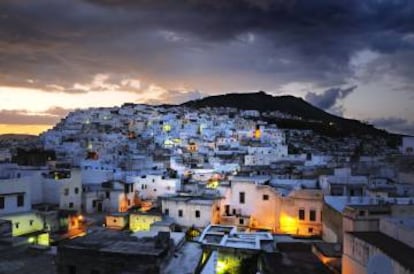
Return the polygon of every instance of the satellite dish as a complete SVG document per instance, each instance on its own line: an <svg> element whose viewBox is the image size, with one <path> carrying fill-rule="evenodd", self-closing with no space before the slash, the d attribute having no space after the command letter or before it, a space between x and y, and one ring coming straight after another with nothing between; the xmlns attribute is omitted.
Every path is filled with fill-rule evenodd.
<svg viewBox="0 0 414 274"><path fill-rule="evenodd" d="M389 257L382 255L375 255L371 257L370 257L367 264L367 274L386 274L393 273L393 270L392 263Z"/></svg>

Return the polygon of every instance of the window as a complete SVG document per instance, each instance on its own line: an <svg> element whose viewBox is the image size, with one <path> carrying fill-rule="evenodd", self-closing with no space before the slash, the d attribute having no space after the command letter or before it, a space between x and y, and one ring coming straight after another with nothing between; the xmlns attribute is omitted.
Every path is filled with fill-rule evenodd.
<svg viewBox="0 0 414 274"><path fill-rule="evenodd" d="M200 218L200 211L198 210L195 211L195 216L196 218Z"/></svg>
<svg viewBox="0 0 414 274"><path fill-rule="evenodd" d="M91 270L91 272L89 273L94 274L100 274L100 271L98 270Z"/></svg>
<svg viewBox="0 0 414 274"><path fill-rule="evenodd" d="M244 225L244 219L242 218L239 219L239 224L242 225Z"/></svg>
<svg viewBox="0 0 414 274"><path fill-rule="evenodd" d="M308 233L312 234L313 232L313 228L309 227L308 229Z"/></svg>
<svg viewBox="0 0 414 274"><path fill-rule="evenodd" d="M69 208L73 208L74 205L73 202L70 202L69 204Z"/></svg>
<svg viewBox="0 0 414 274"><path fill-rule="evenodd" d="M105 194L107 199L110 199L110 193L108 190Z"/></svg>
<svg viewBox="0 0 414 274"><path fill-rule="evenodd" d="M66 188L64 190L64 195L67 196L69 195L69 190L70 189Z"/></svg>
<svg viewBox="0 0 414 274"><path fill-rule="evenodd" d="M24 205L24 195L18 195L17 198L17 207L23 207Z"/></svg>
<svg viewBox="0 0 414 274"><path fill-rule="evenodd" d="M93 200L92 203L92 207L95 208L96 206L96 200Z"/></svg>
<svg viewBox="0 0 414 274"><path fill-rule="evenodd" d="M303 209L299 209L298 215L300 216L298 216L299 220L305 220L305 210Z"/></svg>
<svg viewBox="0 0 414 274"><path fill-rule="evenodd" d="M178 210L178 215L179 217L183 217L183 212L180 208L180 210Z"/></svg>
<svg viewBox="0 0 414 274"><path fill-rule="evenodd" d="M0 197L0 209L4 209L5 207L5 198L4 197Z"/></svg>
<svg viewBox="0 0 414 274"><path fill-rule="evenodd" d="M365 216L365 211L364 210L360 210L359 212L359 216Z"/></svg>
<svg viewBox="0 0 414 274"><path fill-rule="evenodd" d="M16 222L15 224L15 228L18 229L19 227L19 222Z"/></svg>
<svg viewBox="0 0 414 274"><path fill-rule="evenodd" d="M31 220L29 222L30 226L32 226L34 222L35 221Z"/></svg>
<svg viewBox="0 0 414 274"><path fill-rule="evenodd" d="M311 211L310 209L310 216L309 217L310 221L316 221L316 210L312 209Z"/></svg>
<svg viewBox="0 0 414 274"><path fill-rule="evenodd" d="M169 216L169 210L167 207L164 211L164 214L167 216Z"/></svg>
<svg viewBox="0 0 414 274"><path fill-rule="evenodd" d="M263 200L269 200L269 195L265 194L263 196Z"/></svg>
<svg viewBox="0 0 414 274"><path fill-rule="evenodd" d="M240 204L244 204L245 202L245 192L239 192L239 202Z"/></svg>
<svg viewBox="0 0 414 274"><path fill-rule="evenodd" d="M71 274L76 274L77 273L76 270L76 266L70 265L68 265L68 273Z"/></svg>
<svg viewBox="0 0 414 274"><path fill-rule="evenodd" d="M75 187L74 192L76 194L80 193L79 192L79 188L77 187Z"/></svg>

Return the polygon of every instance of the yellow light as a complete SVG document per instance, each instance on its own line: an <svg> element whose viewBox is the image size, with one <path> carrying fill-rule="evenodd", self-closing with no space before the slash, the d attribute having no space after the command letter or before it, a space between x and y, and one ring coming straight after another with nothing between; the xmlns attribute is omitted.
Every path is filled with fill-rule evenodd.
<svg viewBox="0 0 414 274"><path fill-rule="evenodd" d="M260 129L256 129L254 133L254 136L256 139L260 139L261 135L261 133Z"/></svg>
<svg viewBox="0 0 414 274"><path fill-rule="evenodd" d="M215 189L219 186L219 184L218 180L213 180L209 182L206 187L208 188Z"/></svg>
<svg viewBox="0 0 414 274"><path fill-rule="evenodd" d="M225 271L227 268L227 267L225 263L226 262L220 261L218 261L216 267L216 269L217 273L221 273Z"/></svg>
<svg viewBox="0 0 414 274"><path fill-rule="evenodd" d="M171 131L171 125L169 124L164 124L163 126L163 130L164 132L168 132Z"/></svg>
<svg viewBox="0 0 414 274"><path fill-rule="evenodd" d="M81 215L79 215L78 218L79 221L83 221L84 219L85 218Z"/></svg>
<svg viewBox="0 0 414 274"><path fill-rule="evenodd" d="M50 245L50 242L49 233L44 233L38 236L38 243L39 245L48 246Z"/></svg>
<svg viewBox="0 0 414 274"><path fill-rule="evenodd" d="M292 234L296 234L298 229L298 224L296 218L290 216L284 213L282 213L280 217L280 228L282 232Z"/></svg>
<svg viewBox="0 0 414 274"><path fill-rule="evenodd" d="M30 237L29 239L28 237L28 243L33 244L35 242L35 238L34 237Z"/></svg>

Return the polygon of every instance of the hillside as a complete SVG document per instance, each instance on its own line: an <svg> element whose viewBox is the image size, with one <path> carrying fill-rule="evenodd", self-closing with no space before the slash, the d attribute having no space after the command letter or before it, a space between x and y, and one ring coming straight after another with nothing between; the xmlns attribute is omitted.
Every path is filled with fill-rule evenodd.
<svg viewBox="0 0 414 274"><path fill-rule="evenodd" d="M230 107L245 110L256 110L263 112L277 111L303 118L301 120L270 118L261 118L264 120L276 123L279 127L288 128L311 129L323 134L330 135L358 135L362 134L377 135L396 137L396 135L391 134L383 130L377 129L370 125L361 122L357 120L343 118L328 113L312 105L301 98L290 96L273 96L262 91L254 93L233 93L215 96L211 96L196 100L186 102L181 105L192 108L213 107Z"/></svg>
<svg viewBox="0 0 414 274"><path fill-rule="evenodd" d="M3 134L1 135L0 136L0 141L9 140L28 140L37 138L37 136L36 135L24 134Z"/></svg>

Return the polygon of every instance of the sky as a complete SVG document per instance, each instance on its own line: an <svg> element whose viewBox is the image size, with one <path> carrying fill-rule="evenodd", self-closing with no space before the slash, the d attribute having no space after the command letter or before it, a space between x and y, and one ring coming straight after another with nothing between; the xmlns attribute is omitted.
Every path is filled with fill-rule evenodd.
<svg viewBox="0 0 414 274"><path fill-rule="evenodd" d="M0 133L38 133L52 126L69 112L81 108L120 105L125 102L160 104L165 103L178 103L207 96L233 92L255 92L261 90L276 96L289 94L300 97L333 114L365 121L397 133L414 134L414 0L352 0L342 1L320 0L70 0L0 0Z"/></svg>

